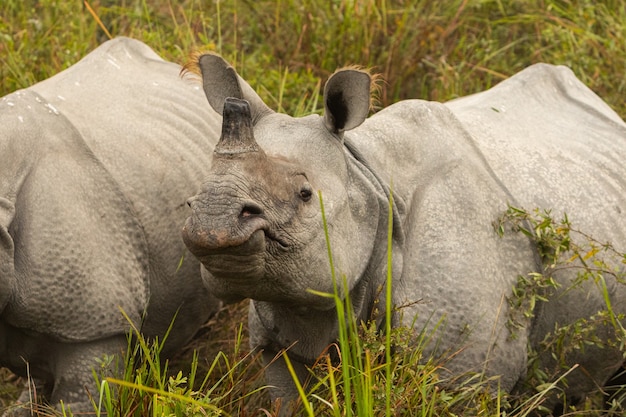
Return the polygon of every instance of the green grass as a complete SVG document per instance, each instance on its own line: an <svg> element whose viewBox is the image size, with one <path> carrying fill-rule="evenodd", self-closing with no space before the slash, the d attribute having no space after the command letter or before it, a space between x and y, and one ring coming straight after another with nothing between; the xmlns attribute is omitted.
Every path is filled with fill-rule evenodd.
<svg viewBox="0 0 626 417"><path fill-rule="evenodd" d="M536 61L567 65L625 119L626 115L626 2L622 0L517 0L388 1L382 0L327 1L323 0L239 0L235 1L101 0L83 4L77 0L4 0L0 5L0 96L28 86L72 65L110 35L140 38L167 60L184 63L193 50L214 50L226 57L274 109L297 115L321 111L320 90L324 80L337 68L351 63L371 68L385 79L377 98L379 108L408 97L442 101L484 90ZM217 408L231 415L265 415L272 412L260 375L261 366L257 357L248 353L245 326L245 304L230 307L214 318L181 356L160 367L158 345L139 344L125 361L123 382L108 380L101 384L104 411L109 415L215 415ZM447 390L436 372L446 359L421 358L419 349L401 349L407 338L401 329L378 335L370 325L350 322L339 345L352 362L336 364L327 357L320 357L311 386L304 388L307 401L323 416L365 415L366 408L374 415L388 415L408 409L422 416L449 415L502 415L499 408L510 400L505 397L490 398L481 375L470 377L455 391ZM10 403L17 393L15 377L3 371L0 381L0 409ZM506 414L524 416L541 400L541 392ZM390 356L391 342L399 349L396 355ZM422 343L427 343L430 335L423 335Z"/></svg>
<svg viewBox="0 0 626 417"><path fill-rule="evenodd" d="M217 50L237 66L238 71L259 91L270 106L294 114L318 110L316 86L337 68L351 63L366 66L383 75L385 82L378 97L381 107L404 98L422 98L442 101L486 89L532 63L541 61L570 66L581 79L609 103L622 117L626 117L626 79L623 74L626 63L626 5L625 0L520 0L516 1L488 0L413 1L409 2L374 0L332 1L313 0L235 1L108 0L92 1L87 8L77 0L5 0L0 7L0 95L28 86L69 66L106 38L93 15L98 17L113 36L130 36L143 40L166 59L183 63L193 49Z"/></svg>
<svg viewBox="0 0 626 417"><path fill-rule="evenodd" d="M124 374L114 377L105 372L95 373L95 378L100 388L100 398L95 406L97 416L134 416L139 417L151 415L165 416L170 415L182 416L205 415L243 415L241 406L259 394L264 389L258 382L260 374L258 367L258 358L243 345L243 326L239 325L235 332L234 344L227 349L227 353L220 351L209 357L200 358L198 350L194 350L186 364L185 371L168 369L169 362L161 357L162 344L158 340L148 343L141 335L138 329L133 326L133 337L129 339L129 348L122 367Z"/></svg>

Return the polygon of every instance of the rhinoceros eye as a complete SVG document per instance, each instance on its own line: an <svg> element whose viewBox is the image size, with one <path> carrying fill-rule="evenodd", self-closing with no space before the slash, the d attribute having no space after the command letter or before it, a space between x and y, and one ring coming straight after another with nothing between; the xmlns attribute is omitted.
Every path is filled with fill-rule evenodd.
<svg viewBox="0 0 626 417"><path fill-rule="evenodd" d="M300 193L299 194L301 199L305 202L307 202L311 200L312 195L312 191L308 186L304 186L300 191Z"/></svg>

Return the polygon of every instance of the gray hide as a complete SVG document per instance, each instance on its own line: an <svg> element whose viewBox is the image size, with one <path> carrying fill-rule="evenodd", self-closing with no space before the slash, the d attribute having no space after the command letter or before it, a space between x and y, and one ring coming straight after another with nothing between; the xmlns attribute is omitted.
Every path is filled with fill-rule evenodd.
<svg viewBox="0 0 626 417"><path fill-rule="evenodd" d="M529 340L534 346L556 325L565 325L580 317L587 317L606 307L596 287L568 292L537 308L537 319L512 337L505 324L509 316L507 300L518 277L543 268L534 244L522 234L510 232L500 239L492 226L510 204L528 209L552 209L556 216L566 212L572 223L601 241L611 241L617 249L626 250L626 163L626 125L605 103L579 82L568 68L540 64L530 67L489 91L445 104L415 100L401 101L367 118L370 82L368 74L353 70L340 71L330 78L325 88L325 115L294 118L270 111L244 81L219 57L208 55L199 60L206 86L222 85L205 91L216 111L224 112L224 134L214 153L211 171L202 192L189 200L192 212L182 231L186 244L203 264L203 276L225 301L251 297L250 326L252 346L263 348L266 360L287 347L301 377L307 375L305 369L337 336L337 319L332 300L313 295L308 289L333 292L317 190L322 193L337 276L345 275L354 309L361 319L368 319L386 275L388 191L392 186L395 204L393 243L393 305L402 306L394 316L394 325L413 325L416 331L436 332L425 353L452 357L444 366L451 376L466 372L484 372L487 377L499 376L499 387L511 392L526 376ZM568 378L567 400L574 402L607 380L623 361L619 350L587 348L581 356L567 358L570 365L581 364ZM292 398L296 392L282 360L277 360L267 369L268 384L275 386L274 397ZM626 290L606 276L615 313L625 313ZM565 289L574 277L564 274L557 277ZM250 117L247 111L238 99L250 101ZM558 408L554 398L548 406Z"/></svg>
<svg viewBox="0 0 626 417"><path fill-rule="evenodd" d="M163 353L165 357L185 343L220 305L209 293L201 280L198 261L188 254L180 236L180 226L186 215L185 200L197 190L208 170L207 160L220 131L221 117L210 109L198 84L180 77L180 66L164 61L140 41L121 38L106 42L75 65L45 81L2 98L0 106L0 364L22 375L29 374L45 383L49 401L55 404L62 400L75 411L91 409L84 386L97 395L91 371L97 358L121 352L126 346L130 325L119 310L123 310L147 337L162 336L177 315Z"/></svg>

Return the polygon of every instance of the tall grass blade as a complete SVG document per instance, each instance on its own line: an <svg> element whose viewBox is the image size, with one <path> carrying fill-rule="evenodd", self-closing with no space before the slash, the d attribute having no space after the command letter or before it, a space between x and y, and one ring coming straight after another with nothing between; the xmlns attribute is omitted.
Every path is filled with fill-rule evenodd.
<svg viewBox="0 0 626 417"><path fill-rule="evenodd" d="M106 377L106 381L110 383L148 393L155 395L155 398L164 397L174 399L181 402L192 404L202 409L209 410L220 416L227 416L229 415L220 408L214 405L196 400L192 397L175 393L145 385L131 382L110 377Z"/></svg>
<svg viewBox="0 0 626 417"><path fill-rule="evenodd" d="M332 277L335 304L337 312L338 325L339 348L342 353L341 361L341 365L343 372L343 384L344 394L348 403L351 390L351 380L350 376L352 358L350 354L350 349L348 336L349 332L346 326L346 312L344 308L344 303L339 294L343 293L338 286L333 259L332 252L322 194L321 191L318 191L323 225ZM349 403L345 408L346 417L352 416L352 408ZM348 288L344 284L344 288ZM349 305L348 301L345 305Z"/></svg>
<svg viewBox="0 0 626 417"><path fill-rule="evenodd" d="M385 411L387 417L391 417L391 392L393 381L391 370L391 325L393 310L392 302L393 290L392 284L393 262L392 250L393 242L393 188L391 184L389 193L388 212L387 249L387 267L386 286L385 309L385 369L386 379L385 383L386 403Z"/></svg>
<svg viewBox="0 0 626 417"><path fill-rule="evenodd" d="M89 2L90 1L84 0L83 3L85 7L97 23L101 30L105 33L108 38L109 39L113 39L113 37L107 28L103 23L98 15L91 6Z"/></svg>
<svg viewBox="0 0 626 417"><path fill-rule="evenodd" d="M283 355L286 365L291 375L299 395L302 400L303 405L309 417L316 417L314 412L311 404L308 400L307 395L304 390L301 383L289 358L287 351Z"/></svg>

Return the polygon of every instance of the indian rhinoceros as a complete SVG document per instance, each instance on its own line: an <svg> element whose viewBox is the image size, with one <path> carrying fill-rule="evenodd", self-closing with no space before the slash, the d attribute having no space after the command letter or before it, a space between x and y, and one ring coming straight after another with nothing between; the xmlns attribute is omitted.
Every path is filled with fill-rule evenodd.
<svg viewBox="0 0 626 417"><path fill-rule="evenodd" d="M184 242L202 264L202 274L217 296L229 302L250 297L249 324L251 345L263 349L263 357L271 363L265 374L276 398L293 398L296 390L283 360L270 361L282 349L287 349L301 379L307 376L306 368L338 337L338 321L333 300L314 293L334 293L319 198L321 194L337 278L344 275L356 317L367 321L375 305L385 305L383 286L386 280L389 201L393 193L392 256L393 289L394 325L431 333L436 327L435 341L425 347L425 355L450 354L443 368L451 375L481 371L488 377L498 377L501 390L512 391L527 374L528 346L534 349L548 332L606 308L606 302L591 282L581 283L581 291L565 291L577 276L570 270L554 275L561 286L552 300L535 308L536 318L513 336L508 325L508 302L518 277L544 270L535 242L519 232L497 236L493 224L509 206L548 209L567 215L572 224L603 242L612 242L616 248L626 248L626 124L565 67L536 64L483 93L445 103L410 100L398 102L369 117L371 76L364 70L342 69L329 78L324 89L324 114L297 118L271 111L252 89L222 58L207 53L197 60L207 98L214 110L223 114L222 136L213 153L211 170L200 192L188 201L192 211L183 228ZM572 402L605 382L624 360L618 348L588 346L580 355L568 357L569 365L580 364L567 377L567 398ZM607 275L608 290L615 315L626 312L626 288ZM554 400L546 404L558 411L560 405ZM598 330L600 340L613 332Z"/></svg>
<svg viewBox="0 0 626 417"><path fill-rule="evenodd" d="M121 37L101 45L75 65L45 81L1 98L0 110L0 365L44 382L48 400L55 405L62 399L73 411L92 409L84 386L97 398L92 371L97 359L124 351L130 326L122 311L136 324L147 338L163 336L173 322L163 353L164 358L188 340L220 305L203 284L199 264L187 251L180 237L180 225L186 217L186 200L197 188L207 173L205 161L219 136L221 117L207 106L203 91L191 81L180 79L180 66L164 61L142 42Z"/></svg>

